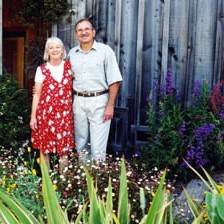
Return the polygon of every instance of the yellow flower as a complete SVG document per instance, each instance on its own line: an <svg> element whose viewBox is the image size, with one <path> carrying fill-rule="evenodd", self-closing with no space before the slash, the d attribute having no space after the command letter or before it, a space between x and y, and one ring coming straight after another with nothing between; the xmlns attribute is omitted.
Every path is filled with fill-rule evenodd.
<svg viewBox="0 0 224 224"><path fill-rule="evenodd" d="M37 194L35 195L36 199L39 199L39 195Z"/></svg>
<svg viewBox="0 0 224 224"><path fill-rule="evenodd" d="M31 147L28 147L27 150L29 154L31 151Z"/></svg>
<svg viewBox="0 0 224 224"><path fill-rule="evenodd" d="M208 214L206 212L203 216L204 220L207 221L208 221Z"/></svg>
<svg viewBox="0 0 224 224"><path fill-rule="evenodd" d="M166 194L168 195L172 194L171 193L169 189L166 189Z"/></svg>
<svg viewBox="0 0 224 224"><path fill-rule="evenodd" d="M40 164L40 159L39 156L36 160L37 163Z"/></svg>
<svg viewBox="0 0 224 224"><path fill-rule="evenodd" d="M36 175L36 170L34 169L32 169L32 174L35 175Z"/></svg>
<svg viewBox="0 0 224 224"><path fill-rule="evenodd" d="M10 192L10 188L8 186L6 189L7 192Z"/></svg>
<svg viewBox="0 0 224 224"><path fill-rule="evenodd" d="M6 181L4 179L2 182L2 187L5 187L6 185Z"/></svg>
<svg viewBox="0 0 224 224"><path fill-rule="evenodd" d="M24 161L24 165L27 166L27 161Z"/></svg>
<svg viewBox="0 0 224 224"><path fill-rule="evenodd" d="M16 183L12 184L9 186L14 189L15 187L16 189Z"/></svg>
<svg viewBox="0 0 224 224"><path fill-rule="evenodd" d="M55 191L57 188L57 187L54 183L53 188Z"/></svg>
<svg viewBox="0 0 224 224"><path fill-rule="evenodd" d="M224 194L224 188L221 189L221 194Z"/></svg>

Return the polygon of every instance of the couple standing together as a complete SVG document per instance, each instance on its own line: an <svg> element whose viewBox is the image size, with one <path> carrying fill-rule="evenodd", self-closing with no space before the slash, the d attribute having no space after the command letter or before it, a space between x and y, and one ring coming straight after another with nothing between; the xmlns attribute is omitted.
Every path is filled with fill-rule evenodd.
<svg viewBox="0 0 224 224"><path fill-rule="evenodd" d="M96 32L90 20L86 19L80 19L75 26L75 35L80 44L70 50L68 56L69 60L65 60L66 54L64 46L60 39L56 37L52 37L48 39L45 46L44 59L46 62L38 67L35 76L35 91L33 98L30 125L32 132L31 142L34 148L42 151L48 167L50 168L49 154L56 153L59 155L59 166L61 170L68 164L68 153L76 146L80 162L85 162L87 156L88 143L90 143L90 151L89 155L92 160L105 161L107 144L109 134L111 119L113 119L115 102L122 79L118 66L114 52L109 46L95 41L94 39Z"/></svg>

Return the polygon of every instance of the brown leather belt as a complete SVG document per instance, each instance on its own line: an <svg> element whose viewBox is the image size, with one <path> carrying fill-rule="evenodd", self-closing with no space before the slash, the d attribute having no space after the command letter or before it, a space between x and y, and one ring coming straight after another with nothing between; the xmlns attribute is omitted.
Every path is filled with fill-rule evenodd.
<svg viewBox="0 0 224 224"><path fill-rule="evenodd" d="M78 92L74 91L74 93L76 96L89 97L98 96L102 95L109 92L107 91L109 90L103 90L105 91L95 92Z"/></svg>

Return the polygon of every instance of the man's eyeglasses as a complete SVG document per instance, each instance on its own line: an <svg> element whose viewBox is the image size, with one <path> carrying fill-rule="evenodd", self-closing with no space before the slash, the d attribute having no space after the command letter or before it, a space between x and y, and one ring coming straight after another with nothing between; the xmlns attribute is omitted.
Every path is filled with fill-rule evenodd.
<svg viewBox="0 0 224 224"><path fill-rule="evenodd" d="M92 28L90 28L86 27L88 28L80 29L79 29L75 31L79 33L84 32L88 32L94 29Z"/></svg>

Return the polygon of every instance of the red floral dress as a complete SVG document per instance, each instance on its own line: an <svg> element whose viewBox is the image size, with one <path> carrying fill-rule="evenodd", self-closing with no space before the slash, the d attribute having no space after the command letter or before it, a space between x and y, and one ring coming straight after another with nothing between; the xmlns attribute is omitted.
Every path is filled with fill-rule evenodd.
<svg viewBox="0 0 224 224"><path fill-rule="evenodd" d="M46 67L46 63L40 66L42 73L45 77L44 81L43 81L41 94L36 114L38 127L38 131L32 131L32 142L33 148L41 150L44 153L57 153L58 155L62 155L66 153L75 147L74 140L74 132L72 110L72 84L71 65L69 61L65 61L64 66L64 70L62 79L60 83L54 79L51 75L50 70Z"/></svg>

